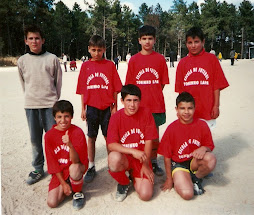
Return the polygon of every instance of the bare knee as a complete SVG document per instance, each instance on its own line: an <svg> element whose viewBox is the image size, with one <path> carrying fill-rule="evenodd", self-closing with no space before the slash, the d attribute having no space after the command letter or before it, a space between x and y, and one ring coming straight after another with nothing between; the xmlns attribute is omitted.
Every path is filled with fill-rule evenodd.
<svg viewBox="0 0 254 215"><path fill-rule="evenodd" d="M177 190L177 192L184 200L188 200L192 199L194 194L193 190Z"/></svg>
<svg viewBox="0 0 254 215"><path fill-rule="evenodd" d="M140 199L144 201L148 201L152 198L153 192L148 190L143 190L145 189L141 190L138 194Z"/></svg>
<svg viewBox="0 0 254 215"><path fill-rule="evenodd" d="M119 171L119 170L121 166L122 157L121 153L117 152L113 152L115 151L111 152L110 152L108 156L108 166L110 170L110 171L115 172Z"/></svg>
<svg viewBox="0 0 254 215"><path fill-rule="evenodd" d="M206 153L205 157L204 158L206 165L209 170L210 171L211 171L215 168L217 161L217 160L214 154L212 153Z"/></svg>
<svg viewBox="0 0 254 215"><path fill-rule="evenodd" d="M58 201L53 199L53 200L48 198L47 201L47 205L51 208L56 208L59 204L59 202Z"/></svg>

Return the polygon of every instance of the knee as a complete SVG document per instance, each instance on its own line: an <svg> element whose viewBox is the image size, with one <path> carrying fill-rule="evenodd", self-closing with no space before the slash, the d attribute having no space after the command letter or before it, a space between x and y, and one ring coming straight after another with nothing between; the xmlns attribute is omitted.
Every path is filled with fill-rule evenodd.
<svg viewBox="0 0 254 215"><path fill-rule="evenodd" d="M138 194L140 199L144 201L148 201L152 198L153 192L152 190L146 190L142 189Z"/></svg>
<svg viewBox="0 0 254 215"><path fill-rule="evenodd" d="M204 158L207 168L211 171L215 168L217 161L217 160L214 154L212 153L206 153L206 154Z"/></svg>
<svg viewBox="0 0 254 215"><path fill-rule="evenodd" d="M69 171L70 175L73 180L78 180L82 177L83 173L82 174L80 164L71 164L69 167Z"/></svg>
<svg viewBox="0 0 254 215"><path fill-rule="evenodd" d="M119 171L120 165L121 167L121 162L122 158L121 153L117 152L110 152L108 156L108 166L110 171L115 172Z"/></svg>
<svg viewBox="0 0 254 215"><path fill-rule="evenodd" d="M47 199L47 205L51 208L56 208L57 207L59 203L55 200L53 200Z"/></svg>
<svg viewBox="0 0 254 215"><path fill-rule="evenodd" d="M181 191L177 193L185 200L191 200L193 198L194 192L193 190L181 190Z"/></svg>

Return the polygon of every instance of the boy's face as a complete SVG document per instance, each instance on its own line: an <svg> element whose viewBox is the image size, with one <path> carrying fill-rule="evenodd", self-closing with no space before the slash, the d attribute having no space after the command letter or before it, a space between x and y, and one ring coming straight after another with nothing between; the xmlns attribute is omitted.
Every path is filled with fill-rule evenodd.
<svg viewBox="0 0 254 215"><path fill-rule="evenodd" d="M194 104L191 102L180 102L176 108L177 115L179 119L182 124L188 124L192 122L193 121L193 117L195 110Z"/></svg>
<svg viewBox="0 0 254 215"><path fill-rule="evenodd" d="M204 46L205 40L201 41L202 40L198 37L197 36L193 38L189 36L188 38L187 36L186 44L188 51L193 55L198 55L202 50Z"/></svg>
<svg viewBox="0 0 254 215"><path fill-rule="evenodd" d="M61 130L59 131L64 131L68 129L71 125L72 118L73 118L69 112L65 112L63 113L59 111L58 111L55 116L55 118L54 116L57 126L56 124L56 129Z"/></svg>
<svg viewBox="0 0 254 215"><path fill-rule="evenodd" d="M121 101L124 106L124 110L125 114L129 116L134 115L138 111L140 104L140 100L138 96L132 95L127 95L123 101L121 98Z"/></svg>
<svg viewBox="0 0 254 215"><path fill-rule="evenodd" d="M40 33L38 32L28 32L27 36L25 40L25 44L29 46L31 52L36 53L34 54L39 54L42 50L42 45L44 44L45 40L46 39L42 39Z"/></svg>
<svg viewBox="0 0 254 215"><path fill-rule="evenodd" d="M88 49L89 54L90 52L92 59L90 60L95 61L99 61L103 59L103 53L105 52L105 48L101 47L93 46L89 46Z"/></svg>
<svg viewBox="0 0 254 215"><path fill-rule="evenodd" d="M142 49L143 50L147 51L151 51L152 50L154 45L156 41L156 39L151 35L144 35L146 36L141 36L143 37L139 38L139 44L141 45Z"/></svg>

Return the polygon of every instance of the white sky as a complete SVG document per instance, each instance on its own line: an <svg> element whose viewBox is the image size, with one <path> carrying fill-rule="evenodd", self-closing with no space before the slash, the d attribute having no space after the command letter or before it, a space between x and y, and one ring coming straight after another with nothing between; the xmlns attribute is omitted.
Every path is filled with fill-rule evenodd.
<svg viewBox="0 0 254 215"><path fill-rule="evenodd" d="M138 12L138 10L141 4L145 2L149 7L153 5L155 7L158 2L164 11L168 11L171 8L173 0L148 0L144 1L136 0L120 0L120 1L122 5L124 4L130 7L135 14L139 13ZM84 4L84 0L62 0L67 7L71 10L72 10L74 3L77 2L80 6L82 10L86 10L86 5ZM232 3L238 7L242 0L226 0L227 3ZM187 2L187 6L188 5L194 1L192 0L184 0ZM94 0L85 0L88 2L92 4L94 3ZM199 4L205 1L203 0L197 0L198 4ZM254 6L254 0L249 0L253 4ZM61 0L56 0L55 3L56 3ZM218 0L221 2L223 2L223 0Z"/></svg>

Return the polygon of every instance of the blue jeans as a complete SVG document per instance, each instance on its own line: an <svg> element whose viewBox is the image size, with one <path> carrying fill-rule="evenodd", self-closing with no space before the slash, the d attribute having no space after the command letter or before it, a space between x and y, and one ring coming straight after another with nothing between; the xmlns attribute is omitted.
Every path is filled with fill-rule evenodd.
<svg viewBox="0 0 254 215"><path fill-rule="evenodd" d="M46 132L51 129L55 122L52 112L52 108L45 108L41 109L25 109L27 118L30 135L30 139L32 144L32 153L33 157L32 166L38 171L43 171L44 161L43 146L42 144L43 128L45 132Z"/></svg>

